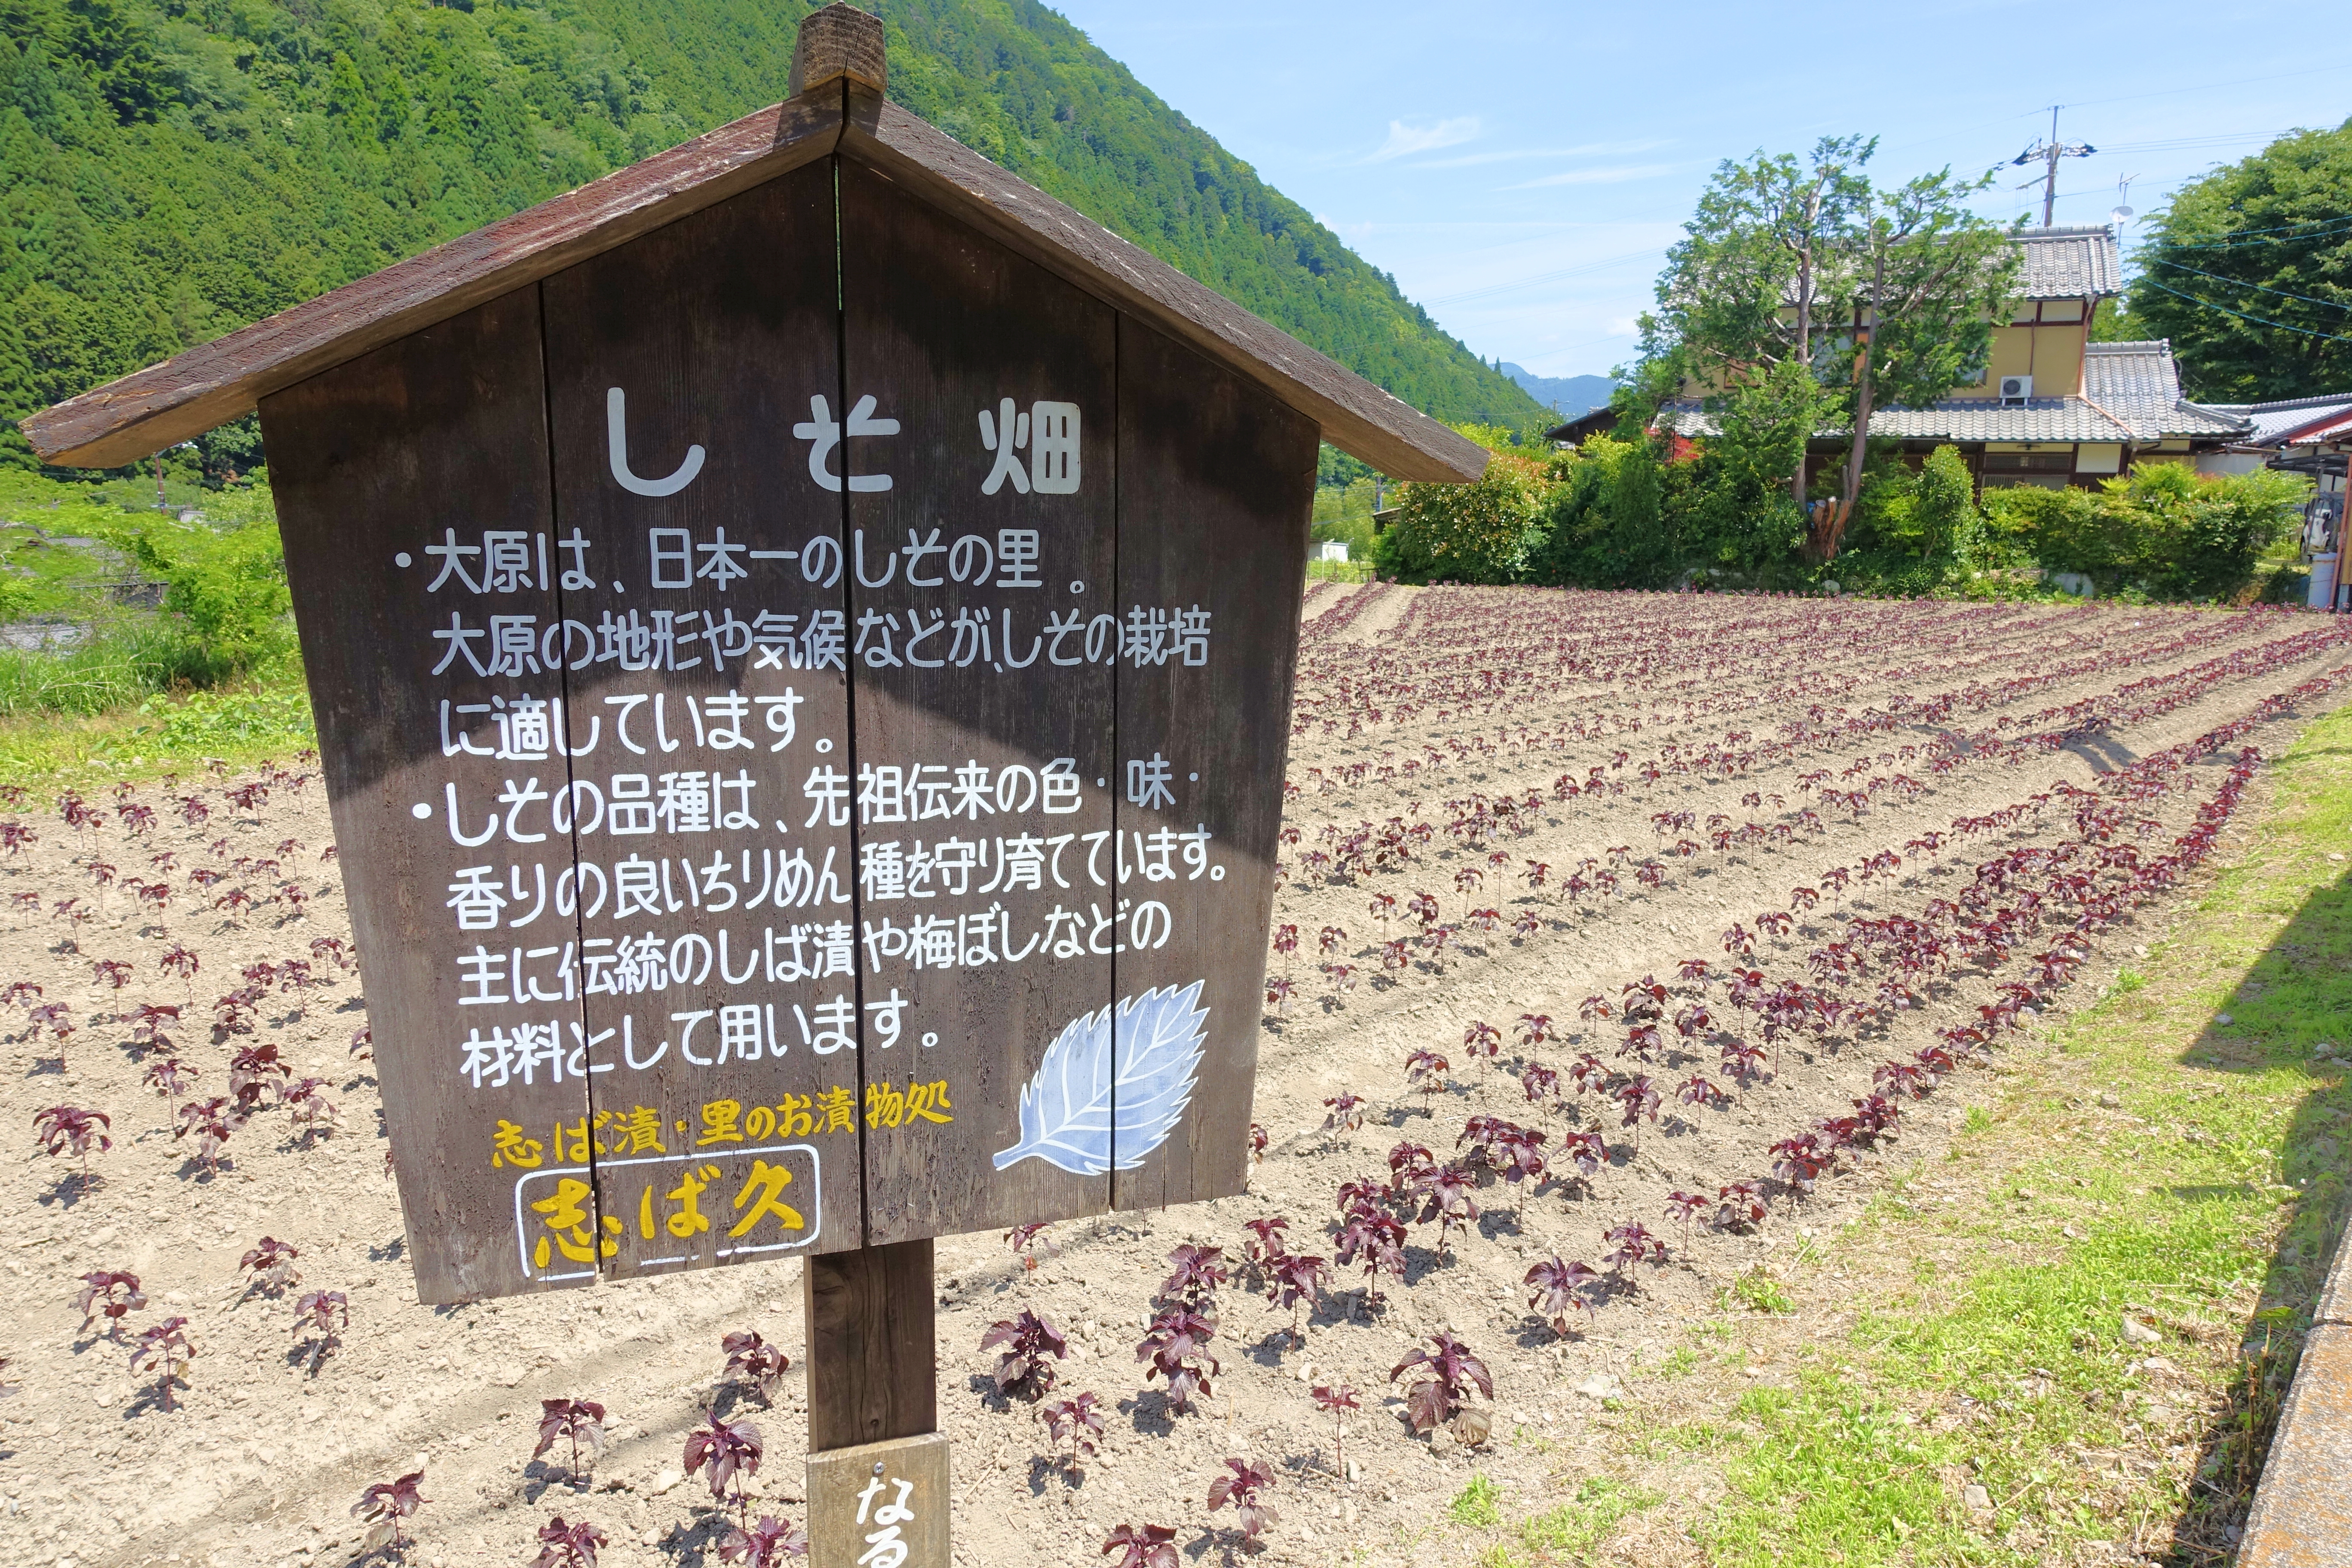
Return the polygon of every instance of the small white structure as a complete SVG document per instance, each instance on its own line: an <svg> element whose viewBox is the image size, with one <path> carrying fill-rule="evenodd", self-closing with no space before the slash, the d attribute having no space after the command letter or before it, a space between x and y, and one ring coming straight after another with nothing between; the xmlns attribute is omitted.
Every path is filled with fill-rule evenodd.
<svg viewBox="0 0 2352 1568"><path fill-rule="evenodd" d="M1349 545L1342 542L1327 542L1319 544L1316 557L1318 561L1343 563L1349 561Z"/></svg>

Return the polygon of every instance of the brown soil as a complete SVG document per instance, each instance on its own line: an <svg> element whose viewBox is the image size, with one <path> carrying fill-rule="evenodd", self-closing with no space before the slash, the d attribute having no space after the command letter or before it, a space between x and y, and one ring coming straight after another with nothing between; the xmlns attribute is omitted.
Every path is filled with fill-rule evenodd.
<svg viewBox="0 0 2352 1568"><path fill-rule="evenodd" d="M1601 1469L1705 1489L1670 1458L1633 1468L1601 1404L1639 1363L1667 1353L1741 1275L1856 1211L1890 1169L1939 1155L1986 1077L1964 1072L1906 1115L1901 1132L1749 1235L1673 1225L1664 1194L1764 1173L1769 1143L1869 1093L1874 1065L1914 1050L2010 975L1959 979L1888 1026L1782 1047L1777 1068L1717 1110L1666 1105L1591 1184L1482 1187L1478 1226L1441 1260L1416 1227L1405 1281L1368 1310L1360 1271L1340 1277L1295 1347L1286 1317L1230 1285L1223 1296L1213 1399L1173 1417L1132 1353L1171 1246L1199 1239L1240 1255L1245 1218L1287 1214L1294 1246L1328 1253L1334 1190L1409 1139L1450 1158L1465 1117L1481 1109L1551 1130L1601 1126L1621 1151L1625 1133L1591 1100L1539 1116L1513 1079L1517 1016L1546 1012L1570 1036L1540 1050L1555 1067L1618 1036L1575 1038L1579 999L1721 951L1717 934L1872 852L2202 733L2341 660L2341 647L2023 765L1970 765L1931 779L1926 795L1790 846L1675 859L1664 886L1580 905L1513 881L1464 899L1453 874L1486 856L1446 838L1447 799L1534 791L1674 734L1772 733L1787 699L1684 721L1610 681L1345 735L1309 726L1290 756L1301 844L1421 808L1441 831L1405 871L1329 884L1294 874L1274 917L1303 932L1287 1009L1264 1025L1256 1109L1270 1145L1246 1197L1055 1226L1043 1266L1025 1269L993 1235L940 1243L941 1415L953 1441L960 1563L1089 1563L1112 1523L1150 1519L1238 1562L1453 1562L1432 1531L1474 1468L1531 1505ZM203 962L175 1053L201 1068L200 1094L226 1093L228 1047L209 1040L209 1005L247 963L305 956L314 936L350 937L318 786L240 814L205 779L212 823L189 828L143 784L159 825L135 842L115 823L77 835L45 800L15 811L40 837L0 870L0 897L40 895L0 927L0 984L29 979L74 1010L62 1060L12 1012L0 1130L62 1102L109 1111L115 1142L84 1191L69 1161L34 1157L0 1171L3 1377L22 1390L0 1406L0 1560L14 1564L346 1563L358 1554L351 1505L365 1484L425 1468L414 1562L519 1563L548 1515L592 1519L613 1534L607 1565L714 1562L718 1518L679 1465L681 1437L714 1400L764 1429L762 1505L797 1517L805 1428L796 1369L770 1409L719 1383L721 1333L751 1327L798 1354L798 1265L760 1266L446 1310L415 1304L369 1064L348 1049L366 1014L355 978L276 1001L258 1029L304 1073L331 1078L344 1129L306 1148L279 1110L255 1118L212 1174L175 1139L115 1010L189 998L156 961L176 941ZM1864 679L1837 700L1844 708L2034 670L2071 638L2112 652L2112 666L1954 722L1970 731L2311 627L2310 617L2237 617L2221 643L2135 663L2132 654L2210 617L2109 609L2017 612L1975 627L1958 653L1979 676ZM1752 789L1803 805L1794 774L1930 738L1921 728L1714 782L1690 776L1542 808L1533 832L1494 846L1560 872L1621 844L1648 855L1654 810L1776 818L1738 804ZM1070 1331L1058 1393L1092 1388L1113 1408L1103 1452L1075 1477L1051 1468L1031 1403L994 1393L981 1334L1024 1303ZM1481 1453L1407 1434L1388 1373L1419 1337L1448 1325L1486 1359L1495 1376L1496 1439ZM1520 1276L1551 1254L1601 1264L1601 1232L1631 1218L1665 1237L1673 1258L1613 1289L1590 1330L1561 1340L1527 1311ZM201 1348L173 1412L72 1305L83 1271L135 1270L151 1300L125 1330L184 1314ZM1776 976L1795 973L1835 916L1918 911L2005 839L1994 834L1905 860L1899 884L1854 885L1756 956ZM1454 921L1471 902L1539 918L1534 935L1479 934L1384 979L1367 899L1427 888ZM299 917L279 902L237 919L195 906L187 869L274 855L317 895ZM614 1442L585 1481L530 1458L540 1399L562 1394L606 1404ZM71 936L51 905L96 894L76 857L101 856L132 877L160 850L179 857L168 918L138 917L121 884ZM1202 1500L1226 1456L1272 1465L1281 1523L1250 1548ZM1391 587L1323 658L1420 647L1446 604ZM1484 732L1496 748L1394 780L1322 792L1317 773ZM294 1296L315 1288L349 1293L352 1329L312 1376L292 1330ZM300 1247L301 1286L280 1298L239 1294L238 1258L267 1233ZM1896 664L1870 629L1916 606L1789 605L1860 634L1845 668ZM1339 1379L1366 1395L1346 1435L1353 1484L1333 1475L1330 1431L1307 1385ZM1639 710L1643 732L1519 749L1520 731ZM1421 1046L1453 1058L1452 1088L1429 1101L1402 1082L1404 1055ZM1332 989L1311 954L1322 926L1345 926L1355 988ZM1666 1526L1636 1522L1616 1544L1652 1563L1696 1556ZM2149 806L2169 841L2221 771ZM1460 1047L1473 1019L1506 1031L1500 1065L1472 1064ZM1345 1091L1370 1101L1360 1131L1326 1131L1324 1101ZM1698 1068L1723 1082L1711 1054L1651 1068L1664 1086ZM93 962L130 961L129 986L101 991ZM2274 755L2308 714L2247 737ZM1370 589L1337 587L1309 601L1308 621ZM2067 837L2059 810L2013 839ZM268 894L279 879L251 871L223 883ZM1791 637L1783 671L1809 675L1804 643ZM1776 1329L1794 1347L1837 1322ZM1749 1369L1765 1381L1787 1376L1786 1355ZM1644 614L1686 602L1623 595Z"/></svg>

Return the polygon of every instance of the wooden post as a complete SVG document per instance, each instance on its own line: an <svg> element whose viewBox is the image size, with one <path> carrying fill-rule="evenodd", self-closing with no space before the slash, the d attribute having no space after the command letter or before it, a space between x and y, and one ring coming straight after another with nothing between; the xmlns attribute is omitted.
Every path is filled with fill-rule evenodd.
<svg viewBox="0 0 2352 1568"><path fill-rule="evenodd" d="M921 1435L936 1429L935 1350L936 1298L933 1292L933 1242L927 1239L814 1256L805 1259L804 1295L809 1396L809 1445L814 1451Z"/></svg>
<svg viewBox="0 0 2352 1568"><path fill-rule="evenodd" d="M937 1429L933 1242L929 1238L806 1258L803 1275L809 1405L808 1508L812 1568L853 1568L890 1530L907 1549L899 1568L949 1568L949 1475L946 1436Z"/></svg>

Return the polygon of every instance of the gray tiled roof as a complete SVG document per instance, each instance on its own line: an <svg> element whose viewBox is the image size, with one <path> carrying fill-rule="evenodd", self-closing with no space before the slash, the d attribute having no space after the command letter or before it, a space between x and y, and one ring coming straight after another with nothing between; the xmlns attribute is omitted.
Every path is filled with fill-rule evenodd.
<svg viewBox="0 0 2352 1568"><path fill-rule="evenodd" d="M2250 421L2242 414L2194 404L2181 398L2179 371L2167 340L2095 344L2085 347L2084 396L2038 397L2021 404L2003 404L1989 399L1949 399L1926 408L1883 408L1873 413L1873 436L1916 441L1992 442L2128 442L2138 446L2180 437L2242 437ZM1662 420L1689 437L1713 434L1713 421L1696 405L1682 405L1662 413Z"/></svg>
<svg viewBox="0 0 2352 1568"><path fill-rule="evenodd" d="M1892 408L1874 412L1872 421L1873 436L1973 442L1979 441L2118 442L2136 438L2133 430L2081 398L2034 398L2023 404L2004 405L1986 399L1948 401L1926 409Z"/></svg>
<svg viewBox="0 0 2352 1568"><path fill-rule="evenodd" d="M2189 402L2182 397L2179 368L2167 340L2093 343L2085 345L2084 396L2132 429L2134 439L2143 442L2170 437L2221 436L2241 437L2249 427L2245 416Z"/></svg>
<svg viewBox="0 0 2352 1568"><path fill-rule="evenodd" d="M2122 274L2119 249L2111 228L2104 225L2025 229L2017 237L2024 253L2020 297L2035 300L2114 296L2121 292Z"/></svg>
<svg viewBox="0 0 2352 1568"><path fill-rule="evenodd" d="M2251 419L2253 430L2242 439L2245 444L2256 446L2280 445L2289 434L2311 425L2337 420L2352 413L2352 394L2339 394L2264 403L2213 405L2206 405L2216 410Z"/></svg>
<svg viewBox="0 0 2352 1568"><path fill-rule="evenodd" d="M2181 386L2178 369L2167 340L2087 343L2084 369L2084 395L2106 407L2118 410L2129 405L2158 404L2169 405L2181 399Z"/></svg>
<svg viewBox="0 0 2352 1568"><path fill-rule="evenodd" d="M2153 439L2080 398L2035 398L2026 403L2003 405L1988 399L1949 400L1924 409L1882 408L1874 412L1871 426L1873 437L1967 443L1993 442L2119 442ZM1702 409L1685 405L1662 410L1659 422L1686 436L1700 437L1715 434L1715 421ZM1843 437L1844 431L1828 427L1816 433L1819 437Z"/></svg>

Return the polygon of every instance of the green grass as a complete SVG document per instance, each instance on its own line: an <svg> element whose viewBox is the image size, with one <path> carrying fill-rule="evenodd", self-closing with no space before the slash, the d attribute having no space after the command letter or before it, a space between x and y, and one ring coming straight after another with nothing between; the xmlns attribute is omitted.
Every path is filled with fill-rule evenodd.
<svg viewBox="0 0 2352 1568"><path fill-rule="evenodd" d="M1727 1304L1735 1304L1754 1311L1775 1314L1785 1314L1794 1310L1796 1304L1790 1293L1778 1282L1759 1270L1752 1269L1742 1275L1726 1293Z"/></svg>
<svg viewBox="0 0 2352 1568"><path fill-rule="evenodd" d="M1596 1477L1583 1480L1572 1500L1518 1525L1511 1539L1491 1547L1478 1561L1482 1568L1546 1568L1576 1561L1608 1535L1622 1521L1664 1500L1659 1494L1637 1489L1610 1479Z"/></svg>
<svg viewBox="0 0 2352 1568"><path fill-rule="evenodd" d="M1759 1434L1729 1468L1730 1497L1700 1532L1717 1561L1738 1563L1873 1563L1894 1560L1912 1547L1926 1561L1951 1558L1960 1542L1939 1469L1958 1457L1952 1439L1922 1433L1909 1414L1874 1396L1835 1372L1806 1372L1797 1389L1755 1388L1742 1397L1738 1410Z"/></svg>
<svg viewBox="0 0 2352 1568"><path fill-rule="evenodd" d="M1500 1521L1500 1488L1484 1473L1474 1474L1466 1486L1448 1504L1449 1517L1457 1524L1475 1529L1491 1528Z"/></svg>
<svg viewBox="0 0 2352 1568"><path fill-rule="evenodd" d="M2289 1353L2254 1366L2258 1405L2277 1392L2344 1215L2339 1140L2352 1106L2339 1067L2310 1058L2319 1039L2343 1039L2352 1010L2352 904L2343 864L2325 858L2352 839L2352 709L2315 723L2277 768L2278 805L2257 845L2203 896L2134 977L2054 1030L2047 1052L2021 1047L1997 1116L1970 1110L1965 1158L1989 1177L1975 1205L1874 1205L1856 1236L1888 1257L1908 1258L1912 1288L1858 1301L1855 1327L1790 1389L1751 1389L1738 1406L1750 1435L1727 1468L1727 1496L1696 1532L1714 1563L2032 1563L2069 1556L2076 1544L2134 1540L2152 1554L2210 1562L2258 1472L2264 1433L2226 1415L2250 1386L2242 1340L2289 1342ZM2083 1461L2084 1452L2159 1447L2185 1425L2205 1486L2175 1470L2128 1476ZM2147 1375L2126 1368L2154 1351L2192 1383L2171 1418L2151 1409ZM2126 1310L2152 1312L2163 1342L2134 1345L2121 1332ZM1965 1507L1963 1486L1983 1486L1990 1510Z"/></svg>
<svg viewBox="0 0 2352 1568"><path fill-rule="evenodd" d="M269 756L282 761L317 742L306 687L290 660L239 684L184 694L132 693L124 702L90 716L49 711L0 720L0 778L21 784L69 782L89 776L134 777L188 769L215 757L237 765Z"/></svg>
<svg viewBox="0 0 2352 1568"><path fill-rule="evenodd" d="M1690 1375L1698 1366L1698 1354L1693 1348L1685 1345L1677 1347L1665 1357L1654 1371L1653 1375L1663 1380L1675 1381Z"/></svg>

